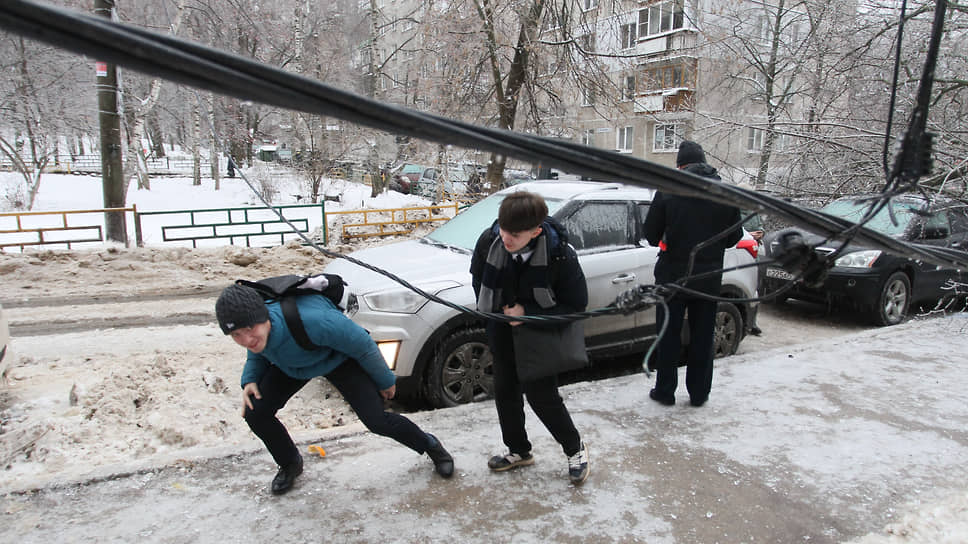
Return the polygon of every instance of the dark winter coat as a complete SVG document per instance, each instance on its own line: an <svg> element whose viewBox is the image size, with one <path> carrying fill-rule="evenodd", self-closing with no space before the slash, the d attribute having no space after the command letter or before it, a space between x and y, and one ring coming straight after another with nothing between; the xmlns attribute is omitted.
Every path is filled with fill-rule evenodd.
<svg viewBox="0 0 968 544"><path fill-rule="evenodd" d="M657 192L651 204L645 222L645 237L652 246L658 246L660 241L665 243L665 249L661 251L655 269L656 284L672 283L686 276L722 269L725 250L734 246L742 239L741 213L738 208L695 197L688 197ZM686 283L686 287L717 295L722 279L720 274ZM685 167L684 171L718 180L717 170L706 163L696 163ZM688 268L690 256L697 247L723 232L730 229L726 236L696 251L691 275Z"/></svg>
<svg viewBox="0 0 968 544"><path fill-rule="evenodd" d="M472 257L470 269L475 295L479 296L483 284L493 288L501 287L500 301L495 300L493 308L478 308L486 312L500 312L503 305L521 304L526 315L547 315L573 313L583 311L588 303L587 285L574 248L570 245L564 228L553 219L548 217L542 225L542 233L531 243L536 245L539 238L545 237L548 254L547 266L531 266L534 258L520 265L511 260L508 253L506 266L497 270L486 261L493 242L500 244L499 228L496 222L479 237ZM538 301L548 290L552 296L551 300Z"/></svg>
<svg viewBox="0 0 968 544"><path fill-rule="evenodd" d="M396 377L388 367L376 344L365 330L345 316L339 308L324 296L301 296L296 298L297 306L307 333L311 341L322 347L318 350L309 351L299 346L289 329L279 303L275 302L267 304L271 324L267 344L261 353L247 352L247 360L242 373L241 384L259 383L271 364L276 366L288 376L297 379L309 379L319 376L325 376L349 359L356 359L381 391L395 385Z"/></svg>

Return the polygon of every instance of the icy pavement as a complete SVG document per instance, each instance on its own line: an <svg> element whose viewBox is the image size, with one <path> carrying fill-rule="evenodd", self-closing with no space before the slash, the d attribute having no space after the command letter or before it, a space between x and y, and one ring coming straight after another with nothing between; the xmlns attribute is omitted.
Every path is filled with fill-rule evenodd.
<svg viewBox="0 0 968 544"><path fill-rule="evenodd" d="M528 412L536 465L497 475L486 468L486 457L503 451L492 402L411 415L425 429L437 435L456 458L457 472L451 481L434 475L431 462L384 438L346 428L298 437L307 462L293 492L277 498L266 489L276 469L259 445L191 453L159 466L116 467L96 479L29 490L6 489L0 533L10 542L252 542L487 542L810 543L865 542L965 542L964 504L968 449L968 366L964 365L968 320L963 314L857 333L822 342L718 360L711 399L703 408L691 408L681 383L677 406L664 407L647 400L651 381L643 374L567 386L561 390L590 451L591 477L579 488L568 484L564 455L533 415ZM886 534L885 527L913 520L928 505L927 515L939 530L910 537ZM960 497L958 508L943 512L943 506L950 497ZM324 447L326 457L307 452L310 443Z"/></svg>

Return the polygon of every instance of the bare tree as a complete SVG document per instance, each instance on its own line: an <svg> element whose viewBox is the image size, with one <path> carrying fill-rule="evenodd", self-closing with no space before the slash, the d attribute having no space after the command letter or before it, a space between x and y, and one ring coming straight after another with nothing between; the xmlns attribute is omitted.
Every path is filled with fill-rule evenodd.
<svg viewBox="0 0 968 544"><path fill-rule="evenodd" d="M79 104L78 99L86 97L93 101L90 84L85 92L74 93L79 58L6 34L0 43L0 49L8 63L3 69L8 76L0 80L0 109L3 113L3 126L0 132L0 151L22 176L25 190L14 192L23 196L24 201L11 203L16 206L31 209L39 189L44 169L56 159L58 151L58 137L68 132L70 120L78 117Z"/></svg>
<svg viewBox="0 0 968 544"><path fill-rule="evenodd" d="M136 96L135 85L126 86L124 96L127 143L127 170L132 173L124 177L128 180L133 174L137 180L139 189L150 189L150 180L148 174L145 151L141 145L145 138L148 119L152 115L160 97L163 81L158 78L152 78L148 83L147 92L142 96ZM186 0L176 0L173 14L169 14L166 10L160 13L156 11L146 11L147 6L140 6L135 10L130 10L143 17L147 12L166 21L170 20L167 25L169 35L176 35L181 24L185 6ZM132 83L137 79L132 77Z"/></svg>

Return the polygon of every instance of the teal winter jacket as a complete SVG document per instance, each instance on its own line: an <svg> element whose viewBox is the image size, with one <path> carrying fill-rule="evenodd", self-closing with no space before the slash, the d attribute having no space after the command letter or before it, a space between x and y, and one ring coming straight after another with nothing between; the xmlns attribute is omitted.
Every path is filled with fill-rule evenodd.
<svg viewBox="0 0 968 544"><path fill-rule="evenodd" d="M305 329L311 341L322 348L318 350L307 351L298 345L287 327L280 305L276 302L267 304L270 322L270 331L265 349L257 354L249 351L241 379L242 386L253 382L258 383L270 365L274 365L292 378L305 379L326 375L348 359L356 359L381 391L395 385L395 375L388 367L375 343L366 331L348 318L327 297L306 295L297 297L297 304Z"/></svg>

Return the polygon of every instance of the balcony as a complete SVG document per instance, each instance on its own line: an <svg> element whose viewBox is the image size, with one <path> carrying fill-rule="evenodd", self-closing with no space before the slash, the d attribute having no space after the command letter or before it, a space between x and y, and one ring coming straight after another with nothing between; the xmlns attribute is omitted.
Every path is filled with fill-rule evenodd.
<svg viewBox="0 0 968 544"><path fill-rule="evenodd" d="M696 33L689 29L679 29L663 34L640 38L636 47L636 54L641 55L658 55L658 54L679 52L696 47Z"/></svg>
<svg viewBox="0 0 968 544"><path fill-rule="evenodd" d="M675 88L659 91L651 91L635 97L633 112L649 114L665 112L693 111L693 100L694 90L689 88Z"/></svg>

